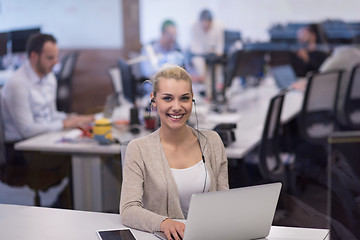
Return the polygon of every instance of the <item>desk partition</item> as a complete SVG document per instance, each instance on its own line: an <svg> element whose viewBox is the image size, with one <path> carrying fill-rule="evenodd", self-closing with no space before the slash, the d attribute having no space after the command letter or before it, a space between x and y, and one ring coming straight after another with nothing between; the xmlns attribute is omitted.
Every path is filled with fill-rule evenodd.
<svg viewBox="0 0 360 240"><path fill-rule="evenodd" d="M360 153L360 131L355 131L353 132L337 132L332 134L329 138L329 178L328 180L330 188L329 193L330 207L331 239L334 240L342 239L351 240L360 239L360 172L360 163L359 159Z"/></svg>

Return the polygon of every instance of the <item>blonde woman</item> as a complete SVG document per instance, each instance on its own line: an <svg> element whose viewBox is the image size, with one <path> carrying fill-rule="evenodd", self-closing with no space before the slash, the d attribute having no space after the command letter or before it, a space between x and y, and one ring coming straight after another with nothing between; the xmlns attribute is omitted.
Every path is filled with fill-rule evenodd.
<svg viewBox="0 0 360 240"><path fill-rule="evenodd" d="M228 189L228 174L226 153L222 141L216 132L207 130L197 130L185 124L190 116L194 104L191 77L182 67L167 65L158 72L153 78L153 91L151 95L152 104L157 110L162 126L156 131L142 138L136 139L130 142L127 148L123 170L123 179L120 206L120 213L124 225L141 230L152 232L163 231L168 239L179 239L184 237L185 225L173 219L186 219L191 195L195 193Z"/></svg>

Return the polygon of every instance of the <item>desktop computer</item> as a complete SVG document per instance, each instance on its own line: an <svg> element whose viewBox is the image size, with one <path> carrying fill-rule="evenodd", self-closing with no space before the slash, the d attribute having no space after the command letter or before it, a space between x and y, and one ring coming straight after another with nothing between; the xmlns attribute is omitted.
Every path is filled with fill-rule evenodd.
<svg viewBox="0 0 360 240"><path fill-rule="evenodd" d="M3 63L3 57L7 55L7 50L8 36L8 32L4 32L0 33L0 70L6 69L5 68L5 67Z"/></svg>
<svg viewBox="0 0 360 240"><path fill-rule="evenodd" d="M9 32L9 39L11 42L11 52L14 53L21 53L26 52L26 45L27 41L31 35L38 33L40 33L40 27L36 27L36 28L23 29L15 30Z"/></svg>

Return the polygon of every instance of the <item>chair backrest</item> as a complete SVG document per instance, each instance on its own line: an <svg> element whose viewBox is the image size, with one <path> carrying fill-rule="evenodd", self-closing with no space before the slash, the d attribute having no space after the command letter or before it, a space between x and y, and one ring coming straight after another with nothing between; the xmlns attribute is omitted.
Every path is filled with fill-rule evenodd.
<svg viewBox="0 0 360 240"><path fill-rule="evenodd" d="M359 130L360 128L360 64L358 64L353 67L348 84L346 91L344 104L344 108L346 123L346 127L351 129L355 129Z"/></svg>
<svg viewBox="0 0 360 240"><path fill-rule="evenodd" d="M270 101L264 126L260 145L259 164L259 168L262 175L266 180L276 181L280 181L284 179L284 167L280 157L280 122L283 103L286 91L284 91L273 97Z"/></svg>
<svg viewBox="0 0 360 240"><path fill-rule="evenodd" d="M0 165L4 164L6 162L5 147L5 137L3 121L2 116L2 98L1 93L2 89L0 87Z"/></svg>
<svg viewBox="0 0 360 240"><path fill-rule="evenodd" d="M57 106L58 110L62 111L69 112L71 111L71 107L72 83L72 79L74 72L76 63L78 58L79 52L75 51L77 52L73 52L69 53L62 58L61 63L61 68L58 74L57 75L57 81L58 85L57 90Z"/></svg>
<svg viewBox="0 0 360 240"><path fill-rule="evenodd" d="M77 52L72 52L67 54L62 58L61 63L61 68L59 72L58 79L59 81L63 81L72 77L77 61L79 53L79 52L75 51Z"/></svg>
<svg viewBox="0 0 360 240"><path fill-rule="evenodd" d="M241 33L242 32L238 31L225 30L224 33L224 53L227 54L231 48L234 43L238 41L241 41Z"/></svg>
<svg viewBox="0 0 360 240"><path fill-rule="evenodd" d="M339 83L343 72L342 70L332 70L330 71L318 73L312 72L307 75L308 81L301 111L299 119L299 130L301 135L308 141L317 144L326 144L328 135L338 129L338 125L336 115L336 107L338 96Z"/></svg>

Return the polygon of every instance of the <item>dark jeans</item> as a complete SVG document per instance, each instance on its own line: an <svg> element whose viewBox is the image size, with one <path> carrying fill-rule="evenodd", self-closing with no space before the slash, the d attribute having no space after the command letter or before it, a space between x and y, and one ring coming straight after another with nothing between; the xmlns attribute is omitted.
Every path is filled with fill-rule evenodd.
<svg viewBox="0 0 360 240"><path fill-rule="evenodd" d="M10 143L5 143L5 154L6 162L7 164L16 165L27 165L27 162L22 151L15 150L14 146L16 143L17 142L12 142Z"/></svg>

